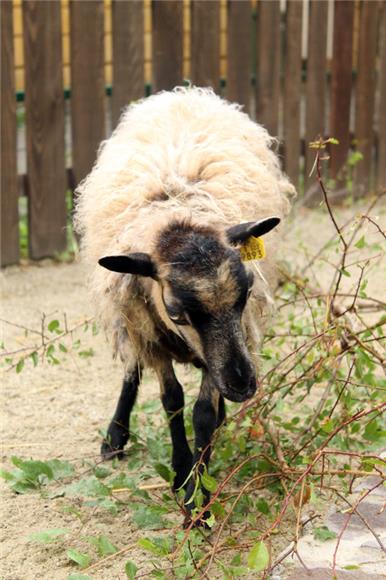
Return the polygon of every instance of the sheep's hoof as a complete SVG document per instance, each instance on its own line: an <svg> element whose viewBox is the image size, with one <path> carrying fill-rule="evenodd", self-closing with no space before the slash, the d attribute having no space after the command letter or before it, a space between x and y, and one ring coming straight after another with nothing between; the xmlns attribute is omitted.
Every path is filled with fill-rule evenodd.
<svg viewBox="0 0 386 580"><path fill-rule="evenodd" d="M101 448L101 455L104 460L111 460L115 458L117 458L121 461L124 457L124 453L123 449L118 448L114 448L107 440L103 440L103 442Z"/></svg>
<svg viewBox="0 0 386 580"><path fill-rule="evenodd" d="M194 520L193 526L192 523L192 518L190 514L186 514L183 524L183 529L189 528L192 524L192 528L201 528L209 530L210 528L206 522L206 521L210 516L210 511L203 513L203 517L198 520Z"/></svg>
<svg viewBox="0 0 386 580"><path fill-rule="evenodd" d="M109 427L107 434L107 438L103 440L101 448L101 454L104 460L110 460L116 457L119 459L124 459L124 452L123 450L129 438L128 430L113 422Z"/></svg>

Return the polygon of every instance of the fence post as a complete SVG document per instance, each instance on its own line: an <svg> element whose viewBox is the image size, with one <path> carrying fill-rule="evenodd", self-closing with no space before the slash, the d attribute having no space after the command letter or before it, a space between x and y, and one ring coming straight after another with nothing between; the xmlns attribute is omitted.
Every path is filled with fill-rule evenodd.
<svg viewBox="0 0 386 580"><path fill-rule="evenodd" d="M308 43L306 90L306 112L305 145L304 193L306 197L310 186L316 182L314 174L311 178L308 177L313 165L315 154L314 150L309 149L309 143L320 136L323 138L325 134L325 107L326 73L327 24L328 10L328 2L322 2L318 0L311 0L309 4ZM319 187L317 186L318 196L311 203L320 200Z"/></svg>
<svg viewBox="0 0 386 580"><path fill-rule="evenodd" d="M105 92L104 69L104 23L103 2L98 0L79 1L71 0L70 9L71 98L72 144L72 163L75 182L79 183L90 171L95 161L99 145L105 136Z"/></svg>
<svg viewBox="0 0 386 580"><path fill-rule="evenodd" d="M377 169L376 180L377 186L380 190L386 188L386 117L385 113L386 107L386 66L383 64L386 63L386 6L383 2L380 24L380 40L379 61L380 65L379 76L379 95L378 118L378 148Z"/></svg>
<svg viewBox="0 0 386 580"><path fill-rule="evenodd" d="M257 36L256 47L257 51L256 78L256 121L265 126L269 133L274 136L278 135L279 100L280 82L280 48L281 44L280 33L280 0L271 0L258 2L257 25Z"/></svg>
<svg viewBox="0 0 386 580"><path fill-rule="evenodd" d="M366 1L361 6L359 35L358 68L356 87L355 114L355 129L356 149L363 155L363 159L359 161L355 168L354 177L354 197L361 197L367 192L370 185L370 181L374 148L374 118L376 65L378 14L378 2L370 2ZM386 66L385 61L382 66ZM386 114L384 110L382 115Z"/></svg>
<svg viewBox="0 0 386 580"><path fill-rule="evenodd" d="M64 106L62 66L61 7L59 2L44 2L29 0L23 2L24 52L25 68L25 94L29 208L29 232L30 256L35 259L51 255L66 248L66 212L65 193L66 189L64 135Z"/></svg>
<svg viewBox="0 0 386 580"><path fill-rule="evenodd" d="M112 28L113 50L113 73L112 106L113 128L117 123L123 108L131 102L144 97L144 5L143 0L134 0L123 2L118 0L114 0L112 4Z"/></svg>
<svg viewBox="0 0 386 580"><path fill-rule="evenodd" d="M203 2L200 0L192 0L191 5L191 77L194 84L198 86L211 87L218 93L220 89L220 2L217 0L207 0Z"/></svg>
<svg viewBox="0 0 386 580"><path fill-rule="evenodd" d="M249 113L251 102L251 58L252 54L251 45L252 7L249 1L240 2L236 0L229 0L228 5L228 26L227 30L228 40L227 56L228 64L226 94L228 100L232 102L236 102L244 106L244 110Z"/></svg>
<svg viewBox="0 0 386 580"><path fill-rule="evenodd" d="M339 140L339 145L331 148L331 171L332 177L337 177L339 172L345 163L350 146L349 122L350 118L350 106L352 82L352 53L354 2L341 0L335 0L334 7L333 55L332 65L331 98L330 136Z"/></svg>
<svg viewBox="0 0 386 580"><path fill-rule="evenodd" d="M182 0L169 0L157 1L152 0L153 49L153 92L157 92L161 90L171 90L177 85L181 85L183 78L183 4Z"/></svg>
<svg viewBox="0 0 386 580"><path fill-rule="evenodd" d="M285 170L293 184L298 188L299 176L300 148L300 110L302 75L302 62L301 57L302 35L302 20L303 2L287 2L285 42L285 61L284 84L283 106L284 112L284 154L285 152L284 164Z"/></svg>
<svg viewBox="0 0 386 580"><path fill-rule="evenodd" d="M1 211L0 267L19 262L19 225L18 204L16 126L16 108L14 74L14 67L12 2L0 2L2 48L1 53L1 139L1 193L0 197Z"/></svg>

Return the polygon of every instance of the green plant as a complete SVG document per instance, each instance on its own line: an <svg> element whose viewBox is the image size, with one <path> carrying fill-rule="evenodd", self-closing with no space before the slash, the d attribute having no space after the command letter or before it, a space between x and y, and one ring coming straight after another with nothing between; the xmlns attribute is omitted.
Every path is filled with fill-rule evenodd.
<svg viewBox="0 0 386 580"><path fill-rule="evenodd" d="M14 471L5 470L2 474L16 493L40 492L46 501L59 495L79 528L70 532L65 528L42 530L33 539L61 550L82 573L69 576L80 579L105 562L119 561L122 573L131 578L148 574L156 578L198 578L221 574L228 579L259 573L266 577L279 565L280 537L284 537L292 553L296 553L298 539L307 520L303 520L304 506L311 502L317 515L324 500L333 498L349 507L346 518L351 517L358 505L350 504L349 493L355 480L376 474L380 486L385 480L385 462L379 453L385 442L384 420L386 380L384 374L385 352L385 303L370 292L370 270L380 267L385 236L372 212L378 200L372 200L367 211L341 226L330 203L321 172L321 153L328 144L316 141L316 172L335 234L316 255L307 255L301 268L285 262L281 271L281 280L276 299L277 311L271 327L266 334L261 350L260 390L254 399L242 406L229 404L227 424L217 431L210 472L201 474L201 483L212 492L210 530L179 528L183 518L183 494L171 492L170 446L167 422L159 420L161 405L159 400L147 400L133 416L127 460L120 465L116 460L107 466L89 459L69 464L13 458ZM79 335L83 329L94 334L97 330L92 320L70 327L58 317L43 321L42 330L28 331L32 346L19 353L5 352L3 358L8 369L21 373L27 364L65 364L68 351L92 356L92 346L82 345ZM124 546L99 532L84 537L80 531L90 508L97 524L98 514L109 513L119 527L125 514L142 535ZM321 524L313 528L316 539L336 542L337 548L344 529L336 535ZM146 569L129 554L133 548L142 550L149 562ZM322 284L318 275L326 262L335 264L331 276ZM196 488L197 519L205 511ZM187 393L186 401L189 412L193 400ZM192 437L192 427L188 418L187 433ZM360 499L373 492L375 484ZM163 479L154 483L157 474Z"/></svg>

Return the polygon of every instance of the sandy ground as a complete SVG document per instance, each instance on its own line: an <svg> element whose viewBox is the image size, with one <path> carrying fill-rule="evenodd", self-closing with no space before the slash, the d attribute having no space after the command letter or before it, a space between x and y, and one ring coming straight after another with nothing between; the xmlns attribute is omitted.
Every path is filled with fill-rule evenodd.
<svg viewBox="0 0 386 580"><path fill-rule="evenodd" d="M40 365L34 370L30 364L19 374L12 372L3 374L1 394L1 431L2 455L4 466L8 468L10 456L72 459L98 456L100 441L98 429L105 427L113 411L119 393L122 372L119 362L112 361L110 351L102 333L95 337L88 334L81 338L85 348L92 346L96 354L91 358L69 357L66 363L59 366ZM75 571L62 550L51 545L46 547L26 541L28 535L41 529L66 527L86 535L96 530L107 535L120 549L142 534L131 527L128 517L114 517L105 512L99 513L95 522L91 509L82 526L62 509L66 501L61 498L46 501L37 493L17 495L10 491L8 485L2 483L1 522L1 578L5 580L60 579ZM86 290L86 272L80 263L62 264L46 260L36 264L30 264L6 269L2 278L2 297L1 318L32 328L39 328L43 312L49 317L67 315L69 326L93 314ZM304 261L299 250L303 246L312 253L333 235L332 225L326 216L302 209L283 246L286 260ZM143 551L136 550L123 559L113 559L109 566L97 568L91 575L96 579L124 579L123 562L130 558L140 564L148 559ZM7 346L22 347L25 340L22 330L4 324L3 340ZM384 282L385 267L373 273L371 283L373 294L385 298ZM147 380L140 391L140 400L159 395L155 380ZM338 212L342 223L350 215L360 213L362 207ZM385 207L376 211L382 221L385 217Z"/></svg>

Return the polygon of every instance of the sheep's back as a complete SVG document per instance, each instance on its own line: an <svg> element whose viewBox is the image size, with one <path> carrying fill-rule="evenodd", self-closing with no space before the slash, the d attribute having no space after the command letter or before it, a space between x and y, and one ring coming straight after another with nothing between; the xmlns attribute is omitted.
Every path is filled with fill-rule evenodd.
<svg viewBox="0 0 386 580"><path fill-rule="evenodd" d="M295 191L280 170L277 158L271 148L274 141L263 127L254 123L235 105L231 105L206 89L187 88L158 94L127 108L111 138L103 143L93 170L78 189L79 199L76 220L77 228L83 236L86 258L94 261L115 243L119 235L143 208L153 205L155 212L164 201L165 210L190 207L195 211L204 198L225 223L253 219L273 214L286 215L289 208L288 199Z"/></svg>

